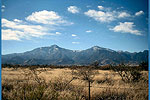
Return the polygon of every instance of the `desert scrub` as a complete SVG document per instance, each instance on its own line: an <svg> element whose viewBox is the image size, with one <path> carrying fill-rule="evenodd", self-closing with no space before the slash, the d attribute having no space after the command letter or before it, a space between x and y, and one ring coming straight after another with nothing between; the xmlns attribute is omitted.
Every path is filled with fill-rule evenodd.
<svg viewBox="0 0 150 100"><path fill-rule="evenodd" d="M20 69L14 70L13 71L7 68L7 70L2 70L2 100L88 100L89 96L89 91L88 89L89 85L87 81L84 80L88 78L87 77L83 77L83 75L87 76L89 75L85 72L89 72L85 70L78 71L81 73L72 74L70 69L57 69L50 70L51 74L47 73L47 71L43 71L41 72L43 75L43 79L40 75L42 74L37 74L40 72L36 72L32 73L33 72L28 69L21 69L27 71L21 72ZM91 100L148 100L148 72L146 71L142 71L141 73L141 77L137 80L139 81L126 82L122 81L122 80L118 73L108 70L102 71L104 70L99 70L98 69L99 73L94 75L96 77L92 77L92 80L90 85L91 91ZM26 77L21 77L18 80L16 76L20 77L20 74L25 73ZM41 69L31 69L37 71L41 71ZM45 79L44 75L48 75ZM76 69L73 71L78 72ZM56 77L52 76L55 74ZM8 72L11 71L11 74ZM61 72L64 71L64 73ZM78 78L73 78L76 77Z"/></svg>
<svg viewBox="0 0 150 100"><path fill-rule="evenodd" d="M56 90L52 90L54 89L50 87L49 86L44 84L43 82L43 84L31 83L32 84L26 83L22 83L18 84L12 83L6 84L8 83L4 83L3 85L2 94L2 99L5 100L57 100L58 94ZM7 88L10 87L10 89Z"/></svg>

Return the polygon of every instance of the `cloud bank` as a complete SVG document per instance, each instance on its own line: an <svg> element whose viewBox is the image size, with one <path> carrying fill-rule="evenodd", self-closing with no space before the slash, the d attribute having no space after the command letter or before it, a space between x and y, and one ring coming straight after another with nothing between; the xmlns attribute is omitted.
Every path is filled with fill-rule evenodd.
<svg viewBox="0 0 150 100"><path fill-rule="evenodd" d="M122 11L124 12L110 11L102 11L90 10L86 11L88 12L84 12L85 15L94 19L97 21L102 22L111 22L115 20L123 18L127 18L131 16L129 13Z"/></svg>
<svg viewBox="0 0 150 100"><path fill-rule="evenodd" d="M26 21L24 21L17 19L12 20L14 21L10 21L8 20L3 18L2 21L2 40L16 40L29 39L33 37L36 37L41 38L42 36L49 35L59 35L62 33L58 32L54 32L52 31L56 31L57 28L66 25L72 25L72 23L67 21L63 19L63 17L58 15L57 13L53 11L49 11L43 10L44 11L34 12L30 15L25 18Z"/></svg>

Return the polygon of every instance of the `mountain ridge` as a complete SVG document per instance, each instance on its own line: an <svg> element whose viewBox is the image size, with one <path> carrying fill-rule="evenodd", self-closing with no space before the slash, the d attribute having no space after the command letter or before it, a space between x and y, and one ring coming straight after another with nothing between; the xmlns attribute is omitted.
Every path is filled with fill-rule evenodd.
<svg viewBox="0 0 150 100"><path fill-rule="evenodd" d="M2 64L8 63L6 64L16 64L27 65L40 64L44 64L63 65L87 65L95 61L97 61L102 65L104 65L114 63L118 64L123 62L124 63L138 64L142 62L143 61L148 61L148 50L144 50L143 52L136 52L132 53L125 51L126 52L122 51L120 52L110 49L97 46L94 46L90 48L83 50L79 51L77 50L73 50L62 48L56 45L50 45L52 46L42 47L36 48L30 51L28 51L21 53L16 53L4 55L2 55Z"/></svg>

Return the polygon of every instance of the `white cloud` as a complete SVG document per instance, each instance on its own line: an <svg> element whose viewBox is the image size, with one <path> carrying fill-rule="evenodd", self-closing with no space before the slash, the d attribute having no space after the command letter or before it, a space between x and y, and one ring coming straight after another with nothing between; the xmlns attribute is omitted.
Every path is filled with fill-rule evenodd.
<svg viewBox="0 0 150 100"><path fill-rule="evenodd" d="M136 35L142 35L140 31L135 29L134 30L134 26L135 26L133 22L127 22L121 23L120 21L119 25L118 25L111 29L110 27L110 30L113 30L115 32L128 33Z"/></svg>
<svg viewBox="0 0 150 100"><path fill-rule="evenodd" d="M9 21L9 20L3 18L2 21L2 34L3 40L14 40L29 39L33 37L41 38L42 37L46 35L61 35L61 33L60 32L52 33L50 32L55 31L57 30L55 29L61 29L61 27L62 23L66 25L70 25L70 22L65 21L63 18L54 12L53 11L49 11L49 12L44 10L44 11L35 12L30 15L25 19L28 21L24 21L17 19L13 19L13 21ZM35 24L33 23L30 22L35 22ZM50 15L51 13L51 17ZM42 21L43 19L43 23ZM43 13L45 14L42 14ZM39 17L41 18L38 18ZM50 18L47 18L48 17ZM49 22L46 22L47 21Z"/></svg>
<svg viewBox="0 0 150 100"><path fill-rule="evenodd" d="M93 31L92 30L88 30L85 32L89 33Z"/></svg>
<svg viewBox="0 0 150 100"><path fill-rule="evenodd" d="M99 6L97 7L101 10L105 8L103 6Z"/></svg>
<svg viewBox="0 0 150 100"><path fill-rule="evenodd" d="M119 18L130 17L131 15L126 12L121 12L118 17Z"/></svg>
<svg viewBox="0 0 150 100"><path fill-rule="evenodd" d="M88 12L84 12L84 14L96 20L96 21L105 22L111 22L118 19L122 18L126 18L131 16L129 13L125 12L110 11L101 11L91 10L86 11Z"/></svg>
<svg viewBox="0 0 150 100"><path fill-rule="evenodd" d="M72 42L72 44L80 44L80 42Z"/></svg>
<svg viewBox="0 0 150 100"><path fill-rule="evenodd" d="M56 35L61 35L61 33L60 32L56 32Z"/></svg>
<svg viewBox="0 0 150 100"><path fill-rule="evenodd" d="M73 38L74 37L78 36L76 34L72 34Z"/></svg>
<svg viewBox="0 0 150 100"><path fill-rule="evenodd" d="M107 13L106 11L106 13L102 11L90 10L88 10L88 11L84 13L86 15L93 18L98 21L103 22L107 22L115 20L114 19L114 18L111 13Z"/></svg>
<svg viewBox="0 0 150 100"><path fill-rule="evenodd" d="M35 35L36 34L40 33L41 35L40 31L41 32L47 31L47 28L40 25L32 25L21 23L20 23L13 21L9 21L6 19L2 19L2 27L10 28L13 29L23 31L28 33L32 33L32 31ZM21 22L20 20L19 22Z"/></svg>
<svg viewBox="0 0 150 100"><path fill-rule="evenodd" d="M2 5L1 7L1 11L4 12L5 10L5 5Z"/></svg>
<svg viewBox="0 0 150 100"><path fill-rule="evenodd" d="M77 13L79 13L79 8L75 6L70 6L66 9L68 9L68 11L74 14Z"/></svg>
<svg viewBox="0 0 150 100"><path fill-rule="evenodd" d="M5 5L0 6L3 8L5 8Z"/></svg>
<svg viewBox="0 0 150 100"><path fill-rule="evenodd" d="M27 21L29 21L42 24L57 25L59 25L62 24L60 25L64 24L62 25L67 24L73 24L71 23L70 23L65 20L55 12L53 11L52 11L42 10L44 11L34 12L30 15L27 17L26 18Z"/></svg>
<svg viewBox="0 0 150 100"><path fill-rule="evenodd" d="M2 34L3 40L17 40L24 39L22 38L28 39L32 37L38 37L40 38L45 35L60 35L61 34L60 32L56 32L55 34L54 33L50 33L50 31L54 31L55 30L54 28L52 29L44 26L38 25L23 24L23 22L21 21L17 20L13 21L9 21L6 19L2 19L2 27L7 29L3 29ZM17 22L19 21L19 23ZM15 37L17 38L14 38Z"/></svg>
<svg viewBox="0 0 150 100"><path fill-rule="evenodd" d="M20 23L22 22L22 20L14 19L13 21Z"/></svg>
<svg viewBox="0 0 150 100"><path fill-rule="evenodd" d="M24 36L24 33L20 31L16 31L11 29L2 29L2 40L20 40L20 36L21 38L23 34Z"/></svg>
<svg viewBox="0 0 150 100"><path fill-rule="evenodd" d="M142 11L138 11L140 12L136 12L135 15L135 16L139 16L145 13Z"/></svg>
<svg viewBox="0 0 150 100"><path fill-rule="evenodd" d="M13 38L13 39L20 40L22 38L30 39L28 38L31 37L40 37L44 35L50 34L49 32L48 34L48 29L42 26L38 25L31 25L20 23L21 22L23 21L15 22L19 20L13 21L9 21L6 19L2 19L2 27L7 29L3 29L2 33L3 37L2 39L9 40L9 36L12 36L13 36ZM12 40L12 38L10 37L10 40ZM15 37L16 35L16 38L14 38Z"/></svg>

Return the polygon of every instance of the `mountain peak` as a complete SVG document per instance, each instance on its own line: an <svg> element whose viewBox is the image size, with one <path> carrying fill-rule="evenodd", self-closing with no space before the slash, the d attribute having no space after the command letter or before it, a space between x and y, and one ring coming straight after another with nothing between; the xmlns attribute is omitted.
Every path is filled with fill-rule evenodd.
<svg viewBox="0 0 150 100"><path fill-rule="evenodd" d="M97 46L94 46L93 49L95 50L99 50L101 48Z"/></svg>
<svg viewBox="0 0 150 100"><path fill-rule="evenodd" d="M96 46L91 47L94 48L100 48L102 47Z"/></svg>
<svg viewBox="0 0 150 100"><path fill-rule="evenodd" d="M55 44L50 46L54 48L59 48L59 46Z"/></svg>
<svg viewBox="0 0 150 100"><path fill-rule="evenodd" d="M99 50L104 48L97 46L93 46L92 49L95 50Z"/></svg>
<svg viewBox="0 0 150 100"><path fill-rule="evenodd" d="M92 49L96 51L97 50L106 50L112 52L113 52L115 51L110 49L97 46L93 46Z"/></svg>
<svg viewBox="0 0 150 100"><path fill-rule="evenodd" d="M59 50L60 48L60 47L54 44L54 45L51 46L50 48L51 48L55 51Z"/></svg>

